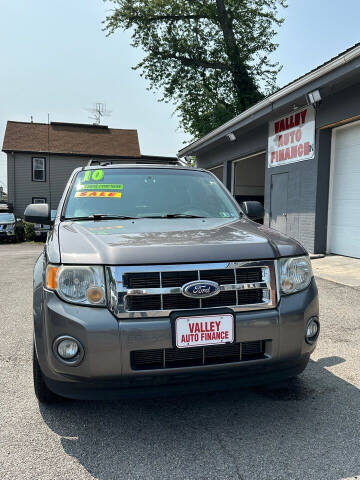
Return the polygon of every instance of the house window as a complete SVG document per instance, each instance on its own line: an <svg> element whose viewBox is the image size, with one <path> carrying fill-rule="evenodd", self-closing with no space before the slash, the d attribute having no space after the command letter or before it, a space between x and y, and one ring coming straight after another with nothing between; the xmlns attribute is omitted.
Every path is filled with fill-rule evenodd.
<svg viewBox="0 0 360 480"><path fill-rule="evenodd" d="M45 162L45 158L41 157L33 157L32 160L32 180L34 181L45 182L46 180Z"/></svg>
<svg viewBox="0 0 360 480"><path fill-rule="evenodd" d="M35 204L46 204L47 201L46 198L42 197L33 197L32 199L32 203Z"/></svg>

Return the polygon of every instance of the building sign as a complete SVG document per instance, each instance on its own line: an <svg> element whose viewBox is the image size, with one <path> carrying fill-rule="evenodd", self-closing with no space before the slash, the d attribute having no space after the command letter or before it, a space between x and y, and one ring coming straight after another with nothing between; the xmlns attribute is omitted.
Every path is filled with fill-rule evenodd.
<svg viewBox="0 0 360 480"><path fill-rule="evenodd" d="M310 159L314 158L315 152L315 110L312 106L307 106L269 123L268 154L268 167L274 167Z"/></svg>

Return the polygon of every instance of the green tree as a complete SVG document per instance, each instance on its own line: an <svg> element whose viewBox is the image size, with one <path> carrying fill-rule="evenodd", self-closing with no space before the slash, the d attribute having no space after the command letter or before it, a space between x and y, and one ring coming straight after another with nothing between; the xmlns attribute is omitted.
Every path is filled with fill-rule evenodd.
<svg viewBox="0 0 360 480"><path fill-rule="evenodd" d="M273 40L276 33L275 29L284 21L279 16L279 9L286 6L286 0L104 0L114 3L114 8L104 22L104 28L108 35L119 29L132 30L132 46L142 48L145 53L143 60L135 67L149 82L149 88L162 91L162 101L174 101L183 129L195 137L202 136L251 106L275 89L276 76L280 69L279 65L270 61L269 56L278 46Z"/></svg>

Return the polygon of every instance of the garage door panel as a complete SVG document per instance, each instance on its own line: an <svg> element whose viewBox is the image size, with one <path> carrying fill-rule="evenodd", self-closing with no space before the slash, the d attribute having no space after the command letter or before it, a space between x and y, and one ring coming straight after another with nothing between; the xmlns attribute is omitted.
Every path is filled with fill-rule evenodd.
<svg viewBox="0 0 360 480"><path fill-rule="evenodd" d="M337 130L336 134L337 136L337 140L339 140L339 142L336 148L346 148L346 146L350 146L352 147L356 145L360 145L360 138L358 133L359 131L359 126L357 123L356 125L348 126L348 127Z"/></svg>
<svg viewBox="0 0 360 480"><path fill-rule="evenodd" d="M340 171L344 171L343 170L347 171L350 169L355 173L359 174L360 172L360 153L355 155L357 156L355 157L359 160L354 162L354 158L355 154L351 152L346 155L341 155L341 157L337 159L337 161L335 165L335 167L339 167ZM341 174L339 173L336 168L335 172L335 176Z"/></svg>
<svg viewBox="0 0 360 480"><path fill-rule="evenodd" d="M360 204L355 203L351 200L344 200L340 202L335 202L333 206L333 219L332 226L341 226L354 227L354 219L359 218L360 216ZM347 215L346 212L348 212L351 211L351 215Z"/></svg>
<svg viewBox="0 0 360 480"><path fill-rule="evenodd" d="M328 235L328 250L332 253L356 257L360 258L360 125L356 124L338 130L334 130L332 177L329 202L330 200Z"/></svg>
<svg viewBox="0 0 360 480"><path fill-rule="evenodd" d="M343 226L339 227L332 227L332 238L330 246L332 253L359 258L360 258L360 227L353 228L351 236L347 235L344 230Z"/></svg>
<svg viewBox="0 0 360 480"><path fill-rule="evenodd" d="M338 199L345 198L343 199L349 198L360 199L360 174L354 174L350 175L349 174L345 175L338 175L334 177L333 196Z"/></svg>
<svg viewBox="0 0 360 480"><path fill-rule="evenodd" d="M358 153L360 149L360 139L358 138L357 137L355 141L351 142L348 137L343 137L340 132L337 132L337 139L341 138L340 139L340 142L343 142L336 145L335 146L335 153L343 154L347 154L349 147L351 147L351 150Z"/></svg>

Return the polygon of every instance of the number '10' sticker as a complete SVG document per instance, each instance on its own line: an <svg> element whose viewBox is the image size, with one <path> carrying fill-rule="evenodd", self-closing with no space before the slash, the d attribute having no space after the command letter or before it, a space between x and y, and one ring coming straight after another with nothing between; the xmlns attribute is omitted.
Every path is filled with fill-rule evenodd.
<svg viewBox="0 0 360 480"><path fill-rule="evenodd" d="M100 181L103 179L104 175L104 171L102 170L97 170L93 171L90 170L86 171L84 177L84 181L90 181L90 179L94 181Z"/></svg>

